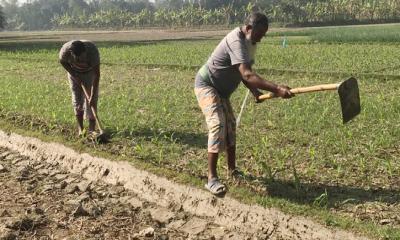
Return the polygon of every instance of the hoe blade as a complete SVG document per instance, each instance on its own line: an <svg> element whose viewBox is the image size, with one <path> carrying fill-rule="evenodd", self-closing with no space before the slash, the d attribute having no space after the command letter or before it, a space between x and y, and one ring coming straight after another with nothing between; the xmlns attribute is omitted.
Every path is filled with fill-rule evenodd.
<svg viewBox="0 0 400 240"><path fill-rule="evenodd" d="M344 81L339 85L338 90L339 95L341 104L343 123L346 123L352 119L359 114L361 110L358 84L356 79L352 77Z"/></svg>

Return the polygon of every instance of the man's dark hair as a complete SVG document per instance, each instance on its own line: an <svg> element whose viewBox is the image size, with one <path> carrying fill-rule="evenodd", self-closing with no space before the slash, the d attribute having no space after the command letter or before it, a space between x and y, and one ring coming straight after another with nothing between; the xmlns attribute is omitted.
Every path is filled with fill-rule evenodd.
<svg viewBox="0 0 400 240"><path fill-rule="evenodd" d="M85 45L82 41L76 40L78 41L73 41L71 44L71 48L70 48L72 52L75 56L79 56L84 52L86 51Z"/></svg>
<svg viewBox="0 0 400 240"><path fill-rule="evenodd" d="M244 23L246 25L248 25L254 28L262 26L263 27L267 27L268 29L269 23L267 16L265 14L258 12L252 12L246 19Z"/></svg>

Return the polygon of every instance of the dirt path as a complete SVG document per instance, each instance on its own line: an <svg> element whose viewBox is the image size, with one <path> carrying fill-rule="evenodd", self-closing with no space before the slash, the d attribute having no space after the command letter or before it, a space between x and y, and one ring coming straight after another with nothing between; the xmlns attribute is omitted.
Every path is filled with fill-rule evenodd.
<svg viewBox="0 0 400 240"><path fill-rule="evenodd" d="M170 222L186 223L191 217L186 212L171 212L156 205L142 200L121 186L112 186L99 182L90 182L75 174L69 174L57 164L52 164L32 160L8 149L0 148L0 193L0 225L1 239L58 239L66 238L71 239L118 239L139 238L147 236L152 239L184 239L190 234L180 230L175 230ZM210 236L203 232L197 236ZM207 230L206 225L203 230Z"/></svg>
<svg viewBox="0 0 400 240"><path fill-rule="evenodd" d="M330 229L304 218L287 215L275 209L266 209L259 206L248 206L228 197L218 199L212 196L206 191L174 183L168 180L134 168L127 163L110 161L105 159L91 157L87 154L80 154L59 144L48 143L14 134L10 135L0 131L0 214L0 239L12 239L17 236L21 239L62 239L69 236L65 239L366 239L341 230Z"/></svg>
<svg viewBox="0 0 400 240"><path fill-rule="evenodd" d="M90 39L99 42L108 41L121 42L144 41L165 40L188 39L208 39L219 38L230 31L226 30L219 30L215 31L207 30L188 31L152 29L145 30L115 31L61 31L15 32L0 32L0 43L5 42L9 42L11 41L20 43L25 42L55 42L66 41L74 39Z"/></svg>
<svg viewBox="0 0 400 240"><path fill-rule="evenodd" d="M100 181L96 182L89 181L76 174L69 173L58 164L51 164L45 161L38 161L19 154L6 148L0 148L0 239L114 239L224 239L239 239L240 236L212 223L209 219L196 217L180 209L174 208L167 209L141 199L133 193L120 185L109 185Z"/></svg>

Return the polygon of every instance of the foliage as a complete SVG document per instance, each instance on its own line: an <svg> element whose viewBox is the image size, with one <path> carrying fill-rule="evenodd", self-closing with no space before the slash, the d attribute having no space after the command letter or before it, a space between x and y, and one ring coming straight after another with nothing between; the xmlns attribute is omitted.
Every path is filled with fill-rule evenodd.
<svg viewBox="0 0 400 240"><path fill-rule="evenodd" d="M3 11L3 8L0 4L0 29L3 29L5 27L6 21Z"/></svg>
<svg viewBox="0 0 400 240"><path fill-rule="evenodd" d="M226 13L222 9L209 10L201 9L192 6L184 8L180 11L169 10L161 8L154 12L144 9L137 13L136 14L125 10L113 10L101 11L86 15L74 16L70 14L66 14L53 18L53 23L59 27L83 27L106 28L113 28L117 27L122 28L147 27L151 26L166 27L188 27L204 25L220 25L229 24L231 20L226 18ZM243 8L240 12L236 12L238 18L244 18L245 12Z"/></svg>
<svg viewBox="0 0 400 240"><path fill-rule="evenodd" d="M270 14L273 19L278 22L293 23L330 23L332 24L358 22L375 22L400 21L400 2L395 0L368 0L364 1L352 0L314 0L310 1L300 0L283 0L278 4L270 5L271 9Z"/></svg>
<svg viewBox="0 0 400 240"><path fill-rule="evenodd" d="M286 25L314 25L393 22L400 21L400 2L396 0L367 0L363 1L353 0L263 0L246 1L242 0L160 0L153 2L146 0L93 0L89 1L81 0L34 0L19 6L16 0L1 0L7 20L7 28L13 30L51 29L57 27L66 27L75 28L86 27L105 28L122 27L126 28L147 27L189 27L205 25L225 25L242 23L249 11L259 10L267 13L271 21Z"/></svg>

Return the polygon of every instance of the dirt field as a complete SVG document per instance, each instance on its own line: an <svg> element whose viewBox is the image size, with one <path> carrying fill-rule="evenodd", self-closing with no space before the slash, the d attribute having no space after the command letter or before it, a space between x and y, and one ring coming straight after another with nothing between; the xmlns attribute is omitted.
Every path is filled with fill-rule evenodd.
<svg viewBox="0 0 400 240"><path fill-rule="evenodd" d="M174 30L156 30L141 30L119 31L53 31L31 32L0 32L0 42L10 42L11 40L14 42L55 42L66 41L74 39L95 39L97 42L108 41L128 42L133 41L155 41L166 40L189 39L219 39L230 30L221 30L215 31L211 30L207 31L197 30L192 31Z"/></svg>
<svg viewBox="0 0 400 240"><path fill-rule="evenodd" d="M101 182L91 182L78 175L69 173L57 164L53 165L46 162L36 161L5 148L0 148L0 239L69 239L162 239L242 239L238 235L212 223L206 219L196 217L180 209L172 208L168 209L143 200L120 185L111 186Z"/></svg>
<svg viewBox="0 0 400 240"><path fill-rule="evenodd" d="M287 215L275 209L246 205L228 197L219 199L200 189L175 183L168 180L134 168L127 163L111 161L78 153L60 144L43 142L37 139L25 137L15 134L8 134L0 131L0 217L0 239L339 239L367 239L349 232L337 229L332 229L301 217Z"/></svg>
<svg viewBox="0 0 400 240"><path fill-rule="evenodd" d="M76 39L87 39L94 40L98 42L105 42L109 41L118 42L145 41L158 41L167 40L190 39L220 39L233 29L213 29L194 29L193 30L187 29L167 29L169 30L161 29L127 30L125 31L108 31L104 30L86 31L45 31L23 32L14 31L8 32L0 32L0 43L8 43L12 40L14 43L23 42L61 42ZM299 28L292 28L288 29L284 28L273 28L268 32L295 31Z"/></svg>

